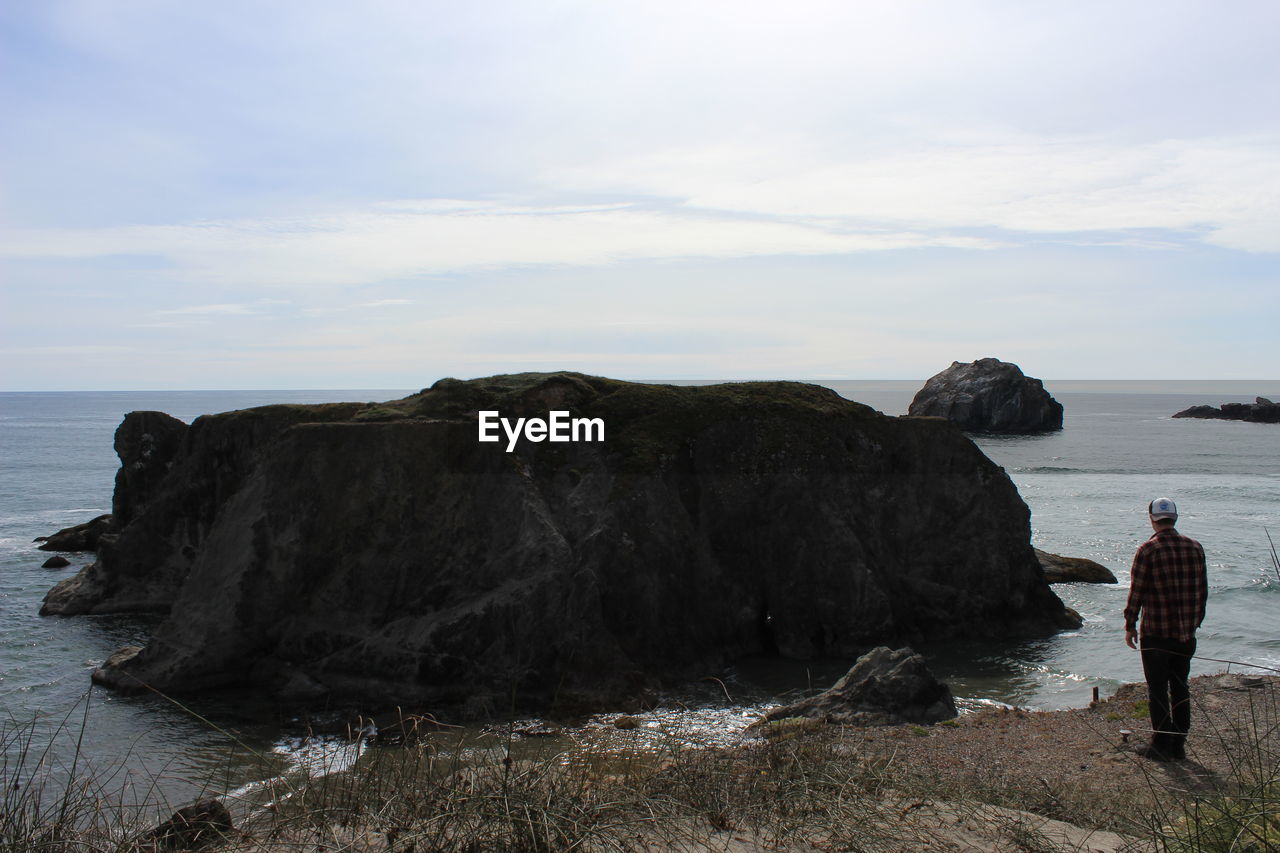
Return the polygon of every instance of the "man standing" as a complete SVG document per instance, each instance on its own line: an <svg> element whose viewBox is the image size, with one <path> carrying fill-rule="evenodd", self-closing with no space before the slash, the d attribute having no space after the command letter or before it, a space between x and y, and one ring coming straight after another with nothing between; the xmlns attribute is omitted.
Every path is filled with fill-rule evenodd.
<svg viewBox="0 0 1280 853"><path fill-rule="evenodd" d="M1149 515L1154 534L1137 549L1131 569L1131 586L1125 611L1125 640L1130 648L1137 648L1138 622L1141 613L1141 655L1149 696L1149 708L1153 734L1152 741L1137 752L1158 762L1185 758L1185 739L1189 730L1191 709L1188 682L1190 662L1196 648L1195 632L1204 618L1207 593L1207 573L1203 548L1197 541L1179 534L1175 528L1177 509L1173 500L1160 497L1149 504Z"/></svg>

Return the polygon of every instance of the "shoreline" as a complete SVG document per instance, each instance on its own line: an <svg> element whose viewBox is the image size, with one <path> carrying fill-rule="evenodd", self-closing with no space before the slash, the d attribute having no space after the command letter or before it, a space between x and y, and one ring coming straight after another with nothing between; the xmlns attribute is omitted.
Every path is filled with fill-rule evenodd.
<svg viewBox="0 0 1280 853"><path fill-rule="evenodd" d="M652 763L643 761L620 773L615 763L587 785L623 785L652 798L656 789L668 797L673 779L684 789L684 811L629 838L635 850L811 851L841 849L840 831L824 816L808 824L759 814L755 787L762 786L776 796L779 774L794 773L860 786L859 818L864 840L879 838L870 850L1142 850L1178 834L1185 807L1199 801L1216 802L1259 779L1275 779L1280 766L1280 676L1225 672L1192 678L1193 719L1188 761L1163 764L1139 757L1132 749L1147 740L1146 685L1131 683L1090 707L1045 711L993 707L930 726L843 727L811 722L798 726L776 726L772 736L744 739L732 746L689 747ZM555 781L558 774L536 761L518 760L503 767ZM365 825L366 849L396 848L396 838ZM706 772L717 777L722 790L699 789L690 779ZM1034 838L1047 846L1016 846ZM831 791L805 792L810 801ZM1280 805L1271 802L1272 813L1280 821ZM782 797L793 796L791 778Z"/></svg>
<svg viewBox="0 0 1280 853"><path fill-rule="evenodd" d="M1280 676L1227 673L1194 677L1189 760L1164 764L1139 757L1131 750L1146 740L1145 686L1131 683L1091 707L1051 711L989 709L930 726L856 727L786 721L766 727L766 736L727 745L669 747L663 752L570 755L554 748L541 756L519 753L510 734L505 747L448 754L429 742L372 748L351 766L305 780L280 778L258 786L246 801L228 800L236 826L211 849L281 853L300 847L323 851L497 850L776 851L893 850L1156 850L1165 842L1239 826L1238 797L1280 829ZM96 801L101 826L61 827L83 843L110 836L118 842L127 824ZM158 819L135 813L132 838ZM84 799L73 802L72 813L93 818ZM90 787L67 786L72 795L93 796ZM1199 842L1172 849L1217 850ZM619 730L622 741L636 732Z"/></svg>

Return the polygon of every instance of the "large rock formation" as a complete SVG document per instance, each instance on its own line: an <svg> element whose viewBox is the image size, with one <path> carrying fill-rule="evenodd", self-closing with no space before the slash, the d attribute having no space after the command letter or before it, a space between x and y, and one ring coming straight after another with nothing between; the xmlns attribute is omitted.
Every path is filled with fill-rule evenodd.
<svg viewBox="0 0 1280 853"><path fill-rule="evenodd" d="M906 723L931 724L956 717L957 713L950 687L936 679L928 669L923 657L909 648L891 649L881 646L860 657L851 669L826 691L795 703L770 710L757 725L795 717L815 719L834 724L868 726Z"/></svg>
<svg viewBox="0 0 1280 853"><path fill-rule="evenodd" d="M1267 398L1256 396L1254 404L1242 403L1225 403L1218 407L1206 405L1194 406L1172 415L1173 418L1223 419L1262 423L1280 423L1280 405Z"/></svg>
<svg viewBox="0 0 1280 853"><path fill-rule="evenodd" d="M41 612L61 614L151 611L169 613L141 653L123 656L94 675L99 683L177 691L243 683L292 698L343 697L402 703L540 704L602 701L654 678L701 676L739 656L774 652L797 658L855 655L878 641L961 635L1008 636L1046 633L1072 624L1072 617L1046 584L1029 542L1029 513L1007 476L954 427L936 419L892 419L820 387L796 383L746 383L692 388L637 384L572 374L524 374L471 381L442 380L424 391L393 403L271 406L199 418L184 433L166 474L135 500L129 523L100 543L97 563L52 589ZM605 442L480 443L477 411L497 410L506 418L544 416L553 409L605 422Z"/></svg>
<svg viewBox="0 0 1280 853"><path fill-rule="evenodd" d="M1031 433L1062 429L1063 408L1044 388L1041 380L1025 376L1017 365L992 358L984 358L971 363L954 362L950 367L929 379L910 404L908 415L944 417L969 432L1012 433Z"/></svg>

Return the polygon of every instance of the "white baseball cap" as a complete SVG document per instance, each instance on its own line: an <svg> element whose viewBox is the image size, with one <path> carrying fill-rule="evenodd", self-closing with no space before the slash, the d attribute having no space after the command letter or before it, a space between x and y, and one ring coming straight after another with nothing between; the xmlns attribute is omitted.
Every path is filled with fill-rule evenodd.
<svg viewBox="0 0 1280 853"><path fill-rule="evenodd" d="M1162 497L1152 501L1149 506L1149 515L1153 520L1168 519L1175 520L1179 517L1175 502L1171 499Z"/></svg>

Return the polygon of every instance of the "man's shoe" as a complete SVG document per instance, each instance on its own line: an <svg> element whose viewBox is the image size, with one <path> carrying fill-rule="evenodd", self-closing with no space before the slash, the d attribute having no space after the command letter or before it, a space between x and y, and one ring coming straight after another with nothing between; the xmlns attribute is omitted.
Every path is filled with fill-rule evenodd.
<svg viewBox="0 0 1280 853"><path fill-rule="evenodd" d="M1168 762L1173 760L1173 756L1167 753L1154 744L1145 744L1138 747L1134 750L1136 754L1149 759L1160 762Z"/></svg>

